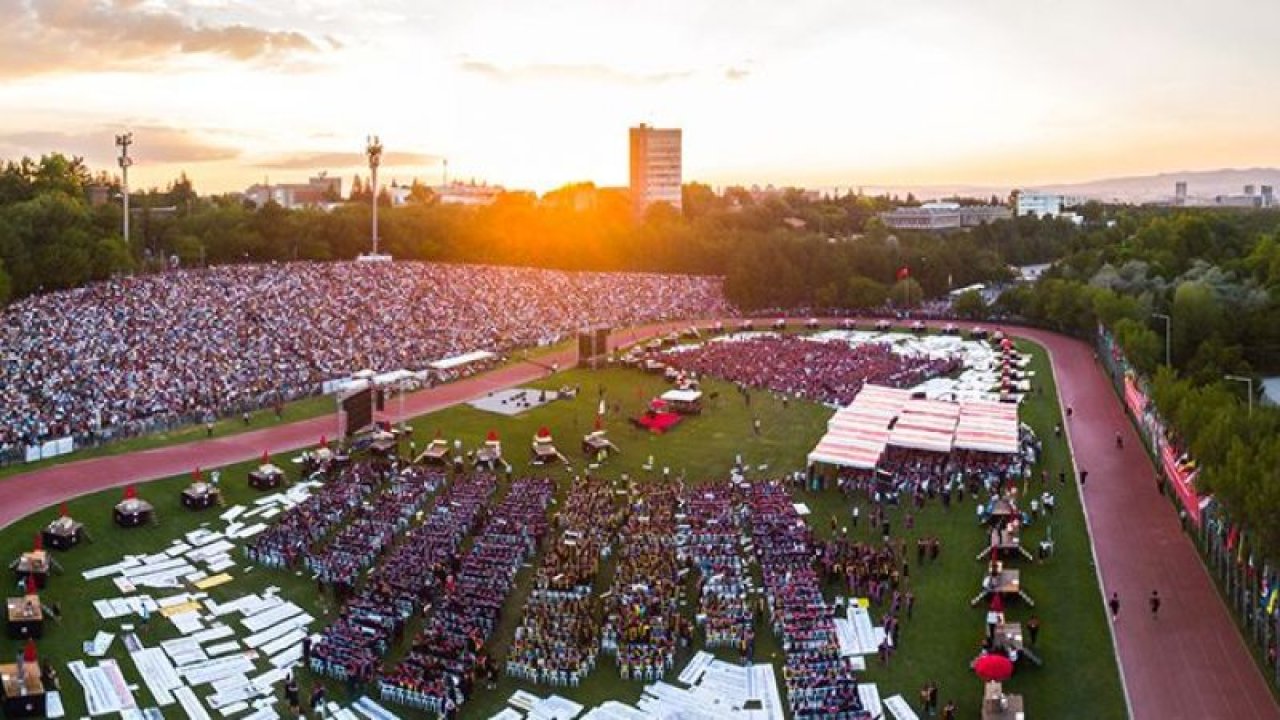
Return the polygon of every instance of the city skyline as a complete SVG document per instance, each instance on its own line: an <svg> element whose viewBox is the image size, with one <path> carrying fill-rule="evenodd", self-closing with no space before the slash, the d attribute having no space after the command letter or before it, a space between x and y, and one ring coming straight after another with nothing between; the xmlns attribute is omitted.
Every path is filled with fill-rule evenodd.
<svg viewBox="0 0 1280 720"><path fill-rule="evenodd" d="M95 169L115 171L113 135L135 131L133 187L162 186L185 170L202 193L240 190L263 179L297 180L314 171L365 175L362 140L370 132L384 137L384 180L438 182L447 157L450 177L544 191L578 180L625 187L628 173L626 129L642 122L684 129L684 179L718 185L766 183L812 187L914 185L1030 186L1172 171L1280 165L1280 144L1272 130L1280 116L1280 99L1270 92L1268 28L1280 19L1280 5L1234 0L1208 7L1137 1L1120 6L1085 0L1058 14L1006 0L967 0L940 7L897 7L881 2L804 2L782 12L761 3L627 3L605 6L567 0L534 7L491 0L461 6L436 2L307 0L284 9L234 0L20 0L0 21L0 107L0 159L55 150L84 156Z"/></svg>

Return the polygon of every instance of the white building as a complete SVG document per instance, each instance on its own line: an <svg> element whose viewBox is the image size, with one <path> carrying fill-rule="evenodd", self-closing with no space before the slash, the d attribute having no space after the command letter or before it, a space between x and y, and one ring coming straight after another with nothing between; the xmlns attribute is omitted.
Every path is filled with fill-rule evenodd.
<svg viewBox="0 0 1280 720"><path fill-rule="evenodd" d="M1082 217L1075 213L1066 211L1066 208L1082 204L1082 198L1032 191L1023 190L1016 193L1016 215L1020 217L1031 216L1042 218L1056 218L1070 220L1078 225L1083 221Z"/></svg>
<svg viewBox="0 0 1280 720"><path fill-rule="evenodd" d="M477 184L474 180L469 183L453 182L446 185L436 186L432 188L440 204L447 204L477 206L489 205L496 201L499 196L505 192L505 188L499 185Z"/></svg>
<svg viewBox="0 0 1280 720"><path fill-rule="evenodd" d="M330 177L322 171L319 175L309 178L307 183L259 184L252 185L243 193L243 197L259 207L265 206L269 202L273 202L287 209L306 207L319 207L340 199L342 194L342 180L337 177Z"/></svg>
<svg viewBox="0 0 1280 720"><path fill-rule="evenodd" d="M1011 214L1007 207L985 205L965 206L952 202L929 202L917 207L903 207L878 215L889 228L903 230L943 230L971 227L1010 218Z"/></svg>
<svg viewBox="0 0 1280 720"><path fill-rule="evenodd" d="M633 210L638 217L649 207L656 203L665 202L677 210L682 209L682 129L659 129L642 124L637 127L630 128L630 186Z"/></svg>

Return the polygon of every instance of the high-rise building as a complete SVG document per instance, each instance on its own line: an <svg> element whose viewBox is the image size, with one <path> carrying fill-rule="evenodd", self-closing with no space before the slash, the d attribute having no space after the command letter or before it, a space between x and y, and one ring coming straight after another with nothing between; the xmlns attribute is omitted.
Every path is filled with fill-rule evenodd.
<svg viewBox="0 0 1280 720"><path fill-rule="evenodd" d="M1181 206L1186 204L1187 196L1187 181L1177 181L1175 184L1175 205Z"/></svg>
<svg viewBox="0 0 1280 720"><path fill-rule="evenodd" d="M637 127L630 128L630 187L634 213L640 217L654 203L666 202L678 211L682 206L682 131L678 129L661 129L642 124Z"/></svg>

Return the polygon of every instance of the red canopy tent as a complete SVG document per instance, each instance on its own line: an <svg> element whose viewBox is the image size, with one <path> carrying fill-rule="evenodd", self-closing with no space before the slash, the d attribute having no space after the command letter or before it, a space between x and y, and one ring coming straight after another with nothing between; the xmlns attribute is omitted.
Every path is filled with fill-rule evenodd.
<svg viewBox="0 0 1280 720"><path fill-rule="evenodd" d="M1014 669L1013 663L1006 656L999 654L987 654L979 657L973 662L972 666L977 676L985 681L1005 681L1012 676Z"/></svg>

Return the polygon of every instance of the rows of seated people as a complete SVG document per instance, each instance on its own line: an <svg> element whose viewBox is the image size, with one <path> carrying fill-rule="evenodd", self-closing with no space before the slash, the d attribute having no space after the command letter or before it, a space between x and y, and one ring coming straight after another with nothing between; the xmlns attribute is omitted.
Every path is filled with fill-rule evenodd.
<svg viewBox="0 0 1280 720"><path fill-rule="evenodd" d="M362 503L346 526L323 545L306 554L306 567L325 584L354 577L374 563L376 559L408 526L411 519L444 481L443 473L412 466L393 472L391 479L371 501Z"/></svg>
<svg viewBox="0 0 1280 720"><path fill-rule="evenodd" d="M402 633L405 623L449 582L457 568L461 544L475 528L497 483L491 474L477 473L456 477L437 498L421 524L409 531L403 540L374 570L368 579L344 605L336 618L321 634L321 638L312 649L310 663L312 671L339 679L355 678L369 682L382 657Z"/></svg>
<svg viewBox="0 0 1280 720"><path fill-rule="evenodd" d="M584 479L576 478L566 498L563 508L554 519L551 536L536 574L520 625L517 629L508 655L506 670L509 675L542 684L577 686L595 667L601 636L601 603L596 596L595 583L601 560L613 541L621 520L621 513L615 505L612 487L604 479L589 477Z"/></svg>
<svg viewBox="0 0 1280 720"><path fill-rule="evenodd" d="M676 525L675 518L677 491L673 486L644 486L632 501L628 517L620 533L616 572L607 604L607 618L602 640L603 649L615 653L621 676L625 679L654 681L673 668L677 645L686 632L677 607L680 576L675 544Z"/></svg>
<svg viewBox="0 0 1280 720"><path fill-rule="evenodd" d="M948 374L959 367L961 361L955 356L936 357L898 354L889 343L871 343L852 345L844 341L820 341L792 336L764 336L732 341L708 342L696 348L663 354L661 361L676 369L722 378L746 386L760 388L811 401L847 405L869 383L899 387L912 387L934 377Z"/></svg>
<svg viewBox="0 0 1280 720"><path fill-rule="evenodd" d="M781 483L764 481L752 484L749 503L753 543L761 569L774 632L780 636L786 658L783 675L792 716L796 718L850 720L869 717L862 707L853 670L847 659L841 657L834 621L834 608L826 602L821 592L819 577L813 568L814 551L812 534L792 503L792 498Z"/></svg>
<svg viewBox="0 0 1280 720"><path fill-rule="evenodd" d="M729 480L687 489L683 494L680 505L684 517L681 525L679 559L683 565L692 565L699 573L699 606L696 620L703 630L706 647L726 647L744 649L753 642L753 616L747 592L749 575L739 544L743 535L740 510L744 508L742 491Z"/></svg>
<svg viewBox="0 0 1280 720"><path fill-rule="evenodd" d="M383 676L380 686L383 699L441 714L462 705L471 694L478 668L490 664L482 649L494 630L521 564L534 554L547 528L546 510L554 493L554 484L549 478L516 478L505 497L487 519L462 562L455 577L449 577L422 632L414 639L412 651L392 670Z"/></svg>
<svg viewBox="0 0 1280 720"><path fill-rule="evenodd" d="M293 567L302 560L310 548L348 520L381 480L380 474L369 462L359 462L344 468L334 477L318 488L304 501L282 513L272 526L255 536L246 549L249 560L270 567Z"/></svg>

